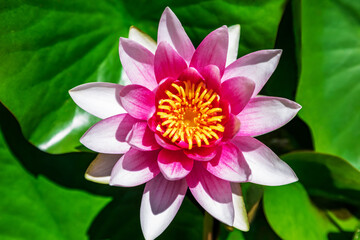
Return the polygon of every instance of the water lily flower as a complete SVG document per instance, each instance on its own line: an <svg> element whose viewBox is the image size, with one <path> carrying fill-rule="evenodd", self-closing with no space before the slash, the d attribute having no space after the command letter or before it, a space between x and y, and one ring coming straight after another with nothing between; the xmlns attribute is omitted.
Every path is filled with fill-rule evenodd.
<svg viewBox="0 0 360 240"><path fill-rule="evenodd" d="M96 152L100 153L87 170L86 177L91 180L116 186L129 187L136 186L146 183L141 203L140 216L142 230L146 239L153 239L160 235L170 223L178 211L188 189L200 205L215 218L228 225L246 231L249 227L239 182L248 182L272 186L292 183L298 179L291 168L266 146L253 137L270 132L284 125L294 117L301 107L298 103L283 98L262 96L257 95L276 68L281 54L281 50L264 50L251 53L236 60L240 29L238 25L229 28L223 26L213 31L195 48L178 19L170 9L166 8L161 17L158 30L157 43L148 36L134 27L130 29L129 38L120 38L119 53L122 66L131 84L125 86L111 83L88 83L74 88L69 92L76 104L89 113L103 119L88 130L80 140L83 145Z"/></svg>

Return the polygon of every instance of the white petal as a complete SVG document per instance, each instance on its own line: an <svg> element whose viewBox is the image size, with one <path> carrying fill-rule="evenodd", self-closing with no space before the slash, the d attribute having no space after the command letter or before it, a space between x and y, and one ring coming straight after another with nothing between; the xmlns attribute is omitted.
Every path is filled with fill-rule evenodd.
<svg viewBox="0 0 360 240"><path fill-rule="evenodd" d="M113 154L98 154L97 156L91 163L87 169L85 174L85 178L90 181L91 181L104 184L108 184L110 180L111 171L116 163L120 158L123 155Z"/></svg>
<svg viewBox="0 0 360 240"><path fill-rule="evenodd" d="M240 26L238 23L237 25L233 25L228 28L229 36L229 45L227 54L226 65L227 66L233 62L237 59L238 49L240 37Z"/></svg>
<svg viewBox="0 0 360 240"><path fill-rule="evenodd" d="M249 229L249 224L246 210L242 193L241 188L239 183L230 183L232 192L232 196L234 207L234 219L233 226L238 229L244 231L248 231Z"/></svg>
<svg viewBox="0 0 360 240"><path fill-rule="evenodd" d="M70 90L69 93L72 98L77 105L89 113L95 116L103 119L126 112L120 104L119 99L119 93L123 87L122 85L111 83L96 82L94 83L87 83L76 87Z"/></svg>
<svg viewBox="0 0 360 240"><path fill-rule="evenodd" d="M185 196L187 189L187 185L185 179L183 179L176 181L169 181L164 178L160 173L157 177L150 181L146 184L142 199L140 211L141 228L146 239L154 239L160 235L168 226L171 222L175 216L179 209Z"/></svg>
<svg viewBox="0 0 360 240"><path fill-rule="evenodd" d="M156 54L155 53L157 46L156 42L148 35L137 28L133 26L131 26L129 32L129 39L133 40L145 47L154 54Z"/></svg>

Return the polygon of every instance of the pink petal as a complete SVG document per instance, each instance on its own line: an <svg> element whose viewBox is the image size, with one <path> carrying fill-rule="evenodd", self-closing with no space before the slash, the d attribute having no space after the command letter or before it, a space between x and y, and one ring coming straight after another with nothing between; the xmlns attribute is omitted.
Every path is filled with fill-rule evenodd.
<svg viewBox="0 0 360 240"><path fill-rule="evenodd" d="M239 151L235 145L231 143L225 143L219 149L217 154L212 160L207 162L203 162L204 168L208 170L212 174L221 179L233 182L243 182L247 181L250 174L250 170L243 156Z"/></svg>
<svg viewBox="0 0 360 240"><path fill-rule="evenodd" d="M180 74L183 70L187 68L187 65L184 59L171 47L169 43L165 42L160 42L157 49L155 54L154 67L155 75L158 82L165 78L170 77L177 79Z"/></svg>
<svg viewBox="0 0 360 240"><path fill-rule="evenodd" d="M223 133L223 136L222 141L227 141L231 139L239 132L241 124L240 120L235 116L233 114L229 114L229 119L226 125L225 124L225 129Z"/></svg>
<svg viewBox="0 0 360 240"><path fill-rule="evenodd" d="M165 149L161 150L158 156L158 164L162 173L167 180L178 180L183 178L189 174L193 166L193 160L188 158L182 151L173 151Z"/></svg>
<svg viewBox="0 0 360 240"><path fill-rule="evenodd" d="M129 145L143 151L150 151L155 150L160 148L155 139L154 132L149 129L147 122L143 121L145 122L138 122L133 125L133 127L127 136L126 139Z"/></svg>
<svg viewBox="0 0 360 240"><path fill-rule="evenodd" d="M155 54L155 53L157 46L156 41L155 41L148 35L137 28L133 26L131 26L129 32L129 39L133 40L140 44L146 48L152 53Z"/></svg>
<svg viewBox="0 0 360 240"><path fill-rule="evenodd" d="M191 150L184 150L184 153L190 158L199 161L208 161L214 158L216 154L216 151L217 147L202 147L198 148L194 148Z"/></svg>
<svg viewBox="0 0 360 240"><path fill-rule="evenodd" d="M215 65L209 65L205 67L204 67L201 73L201 74L204 78L208 89L209 88L212 89L219 93L220 92L220 88L221 80L220 72L219 68Z"/></svg>
<svg viewBox="0 0 360 240"><path fill-rule="evenodd" d="M135 41L128 39L120 38L119 49L119 53L121 62L123 67L128 77L133 84L138 84L146 87L151 90L157 87L157 84L154 73L154 55L147 49Z"/></svg>
<svg viewBox="0 0 360 240"><path fill-rule="evenodd" d="M230 183L232 192L232 195L234 207L234 221L232 226L233 226L238 229L244 231L248 231L249 229L249 225L246 208L245 206L243 197L240 185L239 183Z"/></svg>
<svg viewBox="0 0 360 240"><path fill-rule="evenodd" d="M256 96L260 91L268 80L276 68L280 58L282 50L263 50L251 53L240 58L228 66L225 70L222 80L223 81L236 77L245 77L254 81L256 85L252 96Z"/></svg>
<svg viewBox="0 0 360 240"><path fill-rule="evenodd" d="M97 156L91 163L87 169L85 174L85 178L88 180L95 182L104 184L108 184L110 180L111 171L116 163L121 157L123 155L111 154L98 154Z"/></svg>
<svg viewBox="0 0 360 240"><path fill-rule="evenodd" d="M99 122L94 125L84 134L80 140L80 142L88 148L96 152L102 153L115 154L120 154L124 153L129 150L130 146L125 140L126 136L132 128L133 124L135 124L138 120L135 119L128 114L121 114L103 120Z"/></svg>
<svg viewBox="0 0 360 240"><path fill-rule="evenodd" d="M223 75L225 67L227 51L228 49L228 31L226 25L215 30L208 35L200 44L196 50L191 60L190 66L195 68L201 71L201 69L208 65L215 65L219 68L221 75Z"/></svg>
<svg viewBox="0 0 360 240"><path fill-rule="evenodd" d="M157 39L159 44L164 41L168 42L187 62L190 62L192 56L195 50L195 49L191 41L187 35L183 27L180 22L176 16L168 6L164 11L161 17L158 30L158 37Z"/></svg>
<svg viewBox="0 0 360 240"><path fill-rule="evenodd" d="M169 141L167 141L162 137L157 134L155 134L155 139L160 146L166 149L175 151L177 150L179 150L182 149L176 146L172 143Z"/></svg>
<svg viewBox="0 0 360 240"><path fill-rule="evenodd" d="M284 162L273 152L267 146L263 144L259 141L251 137L235 137L232 142L236 145L243 154L251 170L251 174L249 178L249 182L264 185L272 186L276 186L288 184L297 181L298 179L292 169Z"/></svg>
<svg viewBox="0 0 360 240"><path fill-rule="evenodd" d="M153 92L146 88L142 86L138 85L126 85L120 93L120 100L123 107L130 115L137 119L146 120L150 118L154 114L155 110L155 97Z"/></svg>
<svg viewBox="0 0 360 240"><path fill-rule="evenodd" d="M238 24L236 25L231 26L228 28L229 36L229 45L227 53L226 66L227 66L233 62L237 59L238 49L240 37L240 25Z"/></svg>
<svg viewBox="0 0 360 240"><path fill-rule="evenodd" d="M76 87L70 90L69 93L72 98L77 105L89 113L95 116L103 119L126 112L120 104L119 97L119 93L123 87L122 85L111 83L103 83L98 82L94 83L87 83Z"/></svg>
<svg viewBox="0 0 360 240"><path fill-rule="evenodd" d="M236 77L229 79L224 82L221 84L222 92L222 97L223 97L229 101L231 108L231 113L235 115L239 114L243 109L249 101L253 92L255 87L255 83L251 80L247 78L241 77Z"/></svg>
<svg viewBox="0 0 360 240"><path fill-rule="evenodd" d="M200 163L195 162L193 169L189 175L186 178L189 188L192 194L199 204L211 215L215 218L226 224L231 226L233 224L234 216L234 211L230 183L214 176L208 172L202 167Z"/></svg>
<svg viewBox="0 0 360 240"><path fill-rule="evenodd" d="M144 235L145 239L154 239L160 235L168 226L171 222L175 216L179 209L185 196L187 189L187 185L185 179L180 180L176 181L169 181L164 178L160 173L158 176L146 184L142 199L140 211L141 228Z"/></svg>
<svg viewBox="0 0 360 240"><path fill-rule="evenodd" d="M251 99L247 105L239 115L237 115L241 123L240 132L239 130L238 136L256 136L264 134L272 131L277 129L281 127L290 121L297 113L301 108L301 106L295 102L283 98L273 97L257 97Z"/></svg>
<svg viewBox="0 0 360 240"><path fill-rule="evenodd" d="M204 78L202 76L195 68L191 67L186 69L180 74L181 75L177 78L181 81L186 81L188 80L195 84L199 82L200 81L204 81Z"/></svg>
<svg viewBox="0 0 360 240"><path fill-rule="evenodd" d="M157 158L159 151L142 151L131 148L128 152L124 154L116 164L111 172L110 185L127 187L131 187L140 185L147 182L152 179L159 174L160 170L157 164Z"/></svg>

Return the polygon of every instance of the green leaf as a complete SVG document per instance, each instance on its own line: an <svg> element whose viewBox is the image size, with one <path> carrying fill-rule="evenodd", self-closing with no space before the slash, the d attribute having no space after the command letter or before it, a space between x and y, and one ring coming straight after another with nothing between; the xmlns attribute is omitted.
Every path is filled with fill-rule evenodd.
<svg viewBox="0 0 360 240"><path fill-rule="evenodd" d="M68 90L78 85L88 82L102 81L120 83L121 67L117 52L119 36L126 37L130 26L135 25L155 38L159 19L163 10L168 4L179 18L196 46L209 32L222 25L242 24L242 38L239 53L243 54L256 50L273 47L279 23L286 0L256 1L189 1L173 2L155 1L150 4L146 1L120 1L111 0L91 2L83 0L75 1L68 0L62 1L12 0L1 2L0 20L2 24L0 31L0 91L1 101L16 117L20 123L25 137L32 143L44 151L52 153L61 153L79 150L80 146L78 140L87 129L98 120L77 108L68 95Z"/></svg>
<svg viewBox="0 0 360 240"><path fill-rule="evenodd" d="M0 239L86 239L86 232L96 214L109 202L110 198L97 196L92 195L83 191L67 189L53 183L43 176L35 177L27 172L8 149L3 137L0 132L0 167L1 171L0 186L0 194L1 196L0 207L1 216L0 221Z"/></svg>
<svg viewBox="0 0 360 240"><path fill-rule="evenodd" d="M328 153L342 157L360 169L360 130L359 126L360 118L360 40L360 1L344 0L331 1L323 0L315 1L305 0L301 2L301 23L302 39L301 51L302 56L301 63L301 76L296 99L303 107L299 114L305 122L310 126L313 136L315 148L318 152Z"/></svg>
<svg viewBox="0 0 360 240"><path fill-rule="evenodd" d="M277 234L283 239L301 240L305 239L312 240L317 240L328 239L328 234L337 234L339 231L329 220L325 214L314 206L310 200L303 186L299 182L288 185L276 187L266 187L264 193L264 201L263 203L266 217L270 225Z"/></svg>
<svg viewBox="0 0 360 240"><path fill-rule="evenodd" d="M321 154L312 152L296 152L284 155L281 158L289 164L296 173L300 181L307 190L310 195L330 199L341 202L344 202L360 206L360 171L343 159L338 157L325 154Z"/></svg>

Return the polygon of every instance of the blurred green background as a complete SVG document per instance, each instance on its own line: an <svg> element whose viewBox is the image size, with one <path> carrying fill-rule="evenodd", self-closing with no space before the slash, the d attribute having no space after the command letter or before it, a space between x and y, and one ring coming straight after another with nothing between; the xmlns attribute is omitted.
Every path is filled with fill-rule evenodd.
<svg viewBox="0 0 360 240"><path fill-rule="evenodd" d="M242 184L245 200L251 223L250 232L244 233L215 222L215 234L220 240L251 239L315 239L360 239L360 1L350 0L226 0L186 0L180 1L110 0L98 1L76 0L0 0L0 128L0 239L143 239L140 228L139 209L143 186L129 189L96 184L85 180L84 172L95 155L80 145L79 138L93 124L99 120L76 107L68 94L69 89L87 82L101 81L119 83L121 76L121 66L118 56L118 40L120 36L127 37L129 26L134 25L156 39L158 22L165 7L169 6L179 18L196 47L210 31L223 25L241 24L239 56L261 49L279 48L284 50L278 67L262 92L265 95L285 97L296 101L304 107L295 119L283 128L259 138L293 168L299 178L299 182L282 187L265 187L252 184ZM202 239L203 213L188 195L174 220L159 239Z"/></svg>

